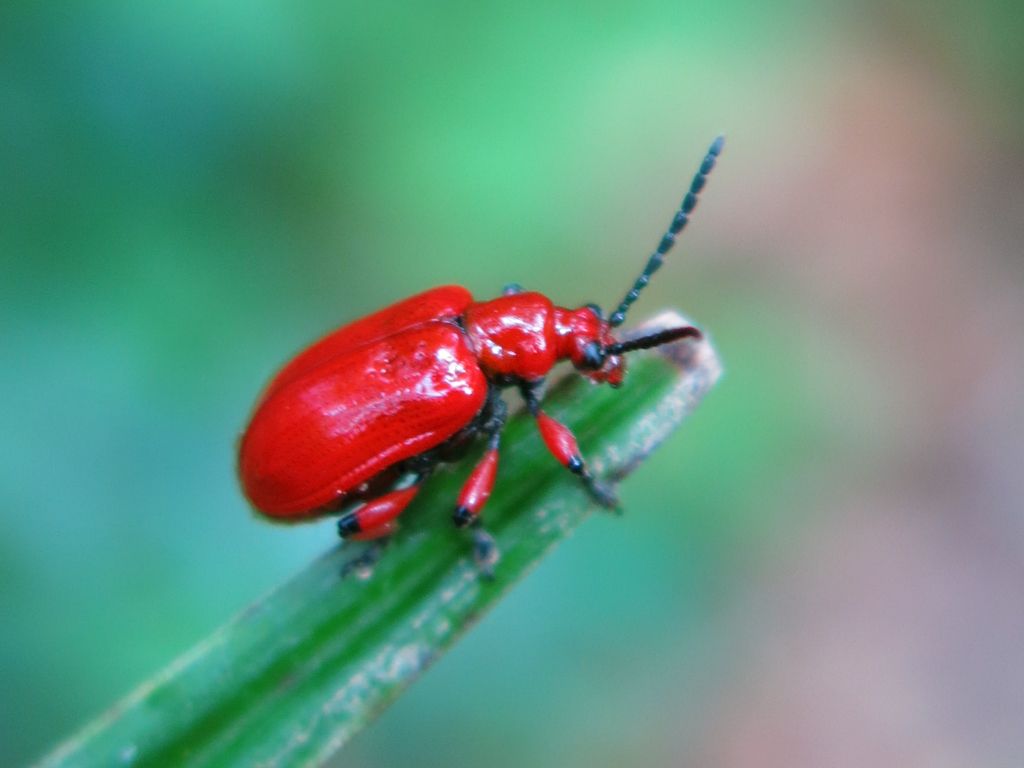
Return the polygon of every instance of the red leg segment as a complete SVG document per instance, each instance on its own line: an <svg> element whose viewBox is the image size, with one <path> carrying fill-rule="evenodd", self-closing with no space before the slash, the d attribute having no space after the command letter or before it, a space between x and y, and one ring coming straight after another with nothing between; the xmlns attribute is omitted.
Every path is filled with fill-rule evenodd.
<svg viewBox="0 0 1024 768"><path fill-rule="evenodd" d="M498 462L498 448L490 448L485 453L465 483L458 498L453 518L455 525L461 528L466 526L476 519L490 495L493 487L496 475Z"/></svg>
<svg viewBox="0 0 1024 768"><path fill-rule="evenodd" d="M569 428L544 413L538 407L533 411L543 440L551 453L561 464L580 477L584 485L595 501L606 507L616 507L618 502L613 490L593 477L583 460L575 437Z"/></svg>
<svg viewBox="0 0 1024 768"><path fill-rule="evenodd" d="M536 414L536 421L543 440L554 457L564 466L573 469L574 464L582 465L582 459L576 439L569 429L539 409Z"/></svg>
<svg viewBox="0 0 1024 768"><path fill-rule="evenodd" d="M414 485L407 488L388 493L370 501L355 510L344 515L339 520L338 525L339 535L347 539L366 540L388 535L394 531L396 527L394 520L408 505L419 491L420 485Z"/></svg>

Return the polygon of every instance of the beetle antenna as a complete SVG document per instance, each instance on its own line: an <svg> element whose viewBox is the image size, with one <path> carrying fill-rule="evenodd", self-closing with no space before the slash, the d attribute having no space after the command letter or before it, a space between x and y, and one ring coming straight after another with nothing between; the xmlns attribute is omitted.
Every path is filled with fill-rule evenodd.
<svg viewBox="0 0 1024 768"><path fill-rule="evenodd" d="M647 349L669 343L687 337L699 339L703 338L701 331L693 326L683 326L664 330L645 336L609 345L603 350L608 354L620 354L626 352L643 349Z"/></svg>
<svg viewBox="0 0 1024 768"><path fill-rule="evenodd" d="M661 266L666 255L675 243L677 237L689 221L690 215L697 203L699 194L705 185L708 176L714 167L723 147L725 136L719 135L712 143L691 183L690 187L673 219L657 247L651 255L644 269L609 320L609 326L616 327L623 323L628 309L637 299L640 293L649 282L651 277Z"/></svg>

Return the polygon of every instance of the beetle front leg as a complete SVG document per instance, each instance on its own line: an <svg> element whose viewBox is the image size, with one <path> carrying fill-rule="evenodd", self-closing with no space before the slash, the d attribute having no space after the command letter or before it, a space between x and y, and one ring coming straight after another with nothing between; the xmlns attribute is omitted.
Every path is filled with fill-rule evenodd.
<svg viewBox="0 0 1024 768"><path fill-rule="evenodd" d="M540 407L540 402L535 391L538 384L523 387L522 392L531 413L535 419L543 441L556 460L580 478L584 486L593 499L603 507L614 509L618 507L619 502L613 489L595 478L590 471L581 453L576 439L570 429L545 413Z"/></svg>

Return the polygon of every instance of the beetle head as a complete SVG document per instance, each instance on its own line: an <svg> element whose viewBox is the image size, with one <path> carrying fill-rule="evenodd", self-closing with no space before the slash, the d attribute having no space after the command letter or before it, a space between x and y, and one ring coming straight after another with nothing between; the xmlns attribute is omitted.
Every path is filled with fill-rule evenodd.
<svg viewBox="0 0 1024 768"><path fill-rule="evenodd" d="M578 371L596 383L609 383L616 387L621 383L624 370L622 356L608 354L607 350L614 342L609 324L602 316L600 308L594 304L588 304L575 310L560 310L555 318L560 347L560 357L568 358Z"/></svg>
<svg viewBox="0 0 1024 768"><path fill-rule="evenodd" d="M702 338L701 332L692 325L666 329L620 342L612 334L612 326L603 317L599 308L592 303L575 310L562 312L558 318L558 329L562 347L562 356L567 357L580 373L596 383L607 383L613 387L619 387L624 380L626 369L625 353L635 350L651 348L683 338Z"/></svg>

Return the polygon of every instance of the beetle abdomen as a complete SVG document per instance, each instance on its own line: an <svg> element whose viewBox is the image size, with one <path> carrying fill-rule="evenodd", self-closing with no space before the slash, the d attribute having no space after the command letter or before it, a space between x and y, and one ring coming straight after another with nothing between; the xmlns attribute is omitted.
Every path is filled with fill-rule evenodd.
<svg viewBox="0 0 1024 768"><path fill-rule="evenodd" d="M471 422L485 404L488 383L459 328L445 321L427 322L334 356L280 383L275 380L253 417L240 446L239 470L246 495L256 508L273 517L294 518L307 516L397 463L437 446Z"/></svg>

